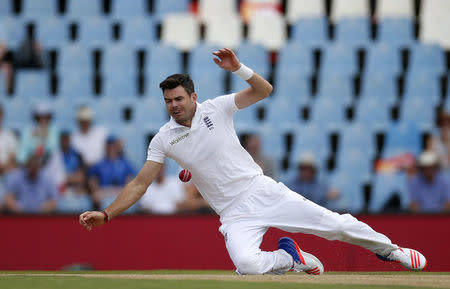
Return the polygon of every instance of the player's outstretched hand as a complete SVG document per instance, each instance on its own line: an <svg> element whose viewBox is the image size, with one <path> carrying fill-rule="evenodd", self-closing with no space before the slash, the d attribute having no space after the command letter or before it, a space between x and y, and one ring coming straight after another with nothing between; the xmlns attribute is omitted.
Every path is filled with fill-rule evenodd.
<svg viewBox="0 0 450 289"><path fill-rule="evenodd" d="M105 217L103 213L96 211L88 211L86 212L85 212L79 216L79 223L85 228L90 231L94 227L102 225L105 223L104 217Z"/></svg>
<svg viewBox="0 0 450 289"><path fill-rule="evenodd" d="M227 48L223 48L225 49L219 49L218 51L214 51L212 54L219 58L213 58L214 62L220 67L225 70L234 72L240 68L240 61L232 50Z"/></svg>

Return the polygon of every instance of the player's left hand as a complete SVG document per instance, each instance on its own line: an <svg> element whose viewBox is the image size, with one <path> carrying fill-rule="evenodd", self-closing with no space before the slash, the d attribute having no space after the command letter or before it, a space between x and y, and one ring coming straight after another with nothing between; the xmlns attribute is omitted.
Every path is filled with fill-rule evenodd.
<svg viewBox="0 0 450 289"><path fill-rule="evenodd" d="M213 51L215 52L211 53L219 58L213 58L214 62L220 67L225 70L233 72L239 69L241 65L239 60L235 54L231 49L225 48L224 49L220 49L217 51Z"/></svg>

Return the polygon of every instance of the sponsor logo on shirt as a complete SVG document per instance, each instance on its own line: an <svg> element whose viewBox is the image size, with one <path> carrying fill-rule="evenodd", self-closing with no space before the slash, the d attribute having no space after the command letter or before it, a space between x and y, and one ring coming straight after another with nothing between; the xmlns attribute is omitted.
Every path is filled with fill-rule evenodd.
<svg viewBox="0 0 450 289"><path fill-rule="evenodd" d="M212 122L208 116L205 116L203 119L203 120L205 124L209 130L213 130L214 128L214 126Z"/></svg>
<svg viewBox="0 0 450 289"><path fill-rule="evenodd" d="M176 138L169 142L171 144L169 145L173 145L176 144L189 136L189 132Z"/></svg>

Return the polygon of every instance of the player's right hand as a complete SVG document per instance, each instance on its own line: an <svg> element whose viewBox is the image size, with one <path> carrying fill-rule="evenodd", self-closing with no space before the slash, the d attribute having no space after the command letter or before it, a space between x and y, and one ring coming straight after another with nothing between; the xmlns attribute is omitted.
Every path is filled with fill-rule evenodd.
<svg viewBox="0 0 450 289"><path fill-rule="evenodd" d="M104 217L105 217L103 213L96 211L86 211L79 216L79 223L85 228L90 231L94 227L102 225L105 223Z"/></svg>

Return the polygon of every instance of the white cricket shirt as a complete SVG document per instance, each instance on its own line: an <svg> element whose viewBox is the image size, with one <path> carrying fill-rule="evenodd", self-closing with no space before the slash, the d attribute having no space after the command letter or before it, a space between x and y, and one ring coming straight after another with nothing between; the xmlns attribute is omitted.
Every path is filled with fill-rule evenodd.
<svg viewBox="0 0 450 289"><path fill-rule="evenodd" d="M172 158L182 167L189 170L192 175L192 180L199 191L205 199L218 214L230 205L240 195L249 190L255 177L263 174L261 169L241 145L234 129L233 116L238 109L235 103L235 94L229 94L205 101L201 104L197 103L196 111L190 128L178 124L173 118L161 128L149 144L147 160L163 163L166 157Z"/></svg>

